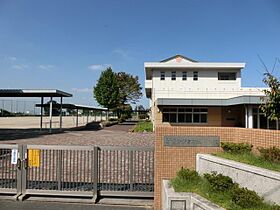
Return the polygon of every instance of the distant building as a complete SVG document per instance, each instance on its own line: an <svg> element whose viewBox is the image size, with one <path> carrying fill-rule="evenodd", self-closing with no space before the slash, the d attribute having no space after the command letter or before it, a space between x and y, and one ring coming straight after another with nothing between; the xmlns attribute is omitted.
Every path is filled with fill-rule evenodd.
<svg viewBox="0 0 280 210"><path fill-rule="evenodd" d="M181 55L177 55L159 62L145 62L145 72L146 76L145 85L146 96L150 99L151 114L151 118L154 125L167 124L174 126L178 125L199 126L227 126L253 128L260 128L279 129L279 122L275 121L269 121L260 110L259 106L262 102L261 97L264 96L263 88L241 88L241 70L245 67L245 63L227 63L205 62L199 62Z"/></svg>

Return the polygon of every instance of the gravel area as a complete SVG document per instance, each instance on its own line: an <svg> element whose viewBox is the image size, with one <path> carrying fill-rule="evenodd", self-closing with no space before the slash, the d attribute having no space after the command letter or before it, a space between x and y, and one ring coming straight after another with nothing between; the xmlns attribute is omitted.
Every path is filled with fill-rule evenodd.
<svg viewBox="0 0 280 210"><path fill-rule="evenodd" d="M116 125L99 130L89 130L71 131L69 130L62 133L55 134L41 133L37 131L31 130L0 130L0 143L5 144L9 143L24 144L32 144L55 145L83 145L124 146L132 146L149 147L154 148L154 140L155 136L154 133L132 133L128 131L134 126L128 125Z"/></svg>

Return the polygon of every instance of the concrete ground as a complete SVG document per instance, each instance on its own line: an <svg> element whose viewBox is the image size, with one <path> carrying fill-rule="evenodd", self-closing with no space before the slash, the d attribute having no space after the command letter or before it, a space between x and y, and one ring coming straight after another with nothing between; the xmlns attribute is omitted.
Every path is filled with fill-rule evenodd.
<svg viewBox="0 0 280 210"><path fill-rule="evenodd" d="M85 130L65 130L64 132L55 134L48 134L48 131L40 132L37 130L22 129L20 130L6 130L0 129L0 144L8 144L12 143L21 144L32 144L55 145L88 145L111 146L135 146L150 147L154 147L154 133L133 133L128 131L133 128L133 125L116 125L99 130L93 130L89 129Z"/></svg>
<svg viewBox="0 0 280 210"><path fill-rule="evenodd" d="M40 117L38 116L26 116L24 117L0 117L0 129L39 129L40 127ZM62 120L63 122L63 128L67 128L76 127L76 116L63 116ZM95 116L88 116L90 117L83 116L79 116L78 125L80 126L84 125L88 122L95 121L100 121L102 117L98 116L95 119ZM59 128L59 125L60 119L58 116L54 116L52 119L53 122L52 125L53 128ZM50 117L47 116L43 117L43 128L48 128L49 126L49 118ZM105 116L103 116L103 119L105 119Z"/></svg>

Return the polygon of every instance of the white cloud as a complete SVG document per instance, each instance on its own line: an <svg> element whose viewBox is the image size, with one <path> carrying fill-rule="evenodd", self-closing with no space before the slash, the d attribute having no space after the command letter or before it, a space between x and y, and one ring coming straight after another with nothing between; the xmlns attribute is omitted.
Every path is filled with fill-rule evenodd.
<svg viewBox="0 0 280 210"><path fill-rule="evenodd" d="M12 56L6 56L5 59L9 61L16 61L18 59L16 57Z"/></svg>
<svg viewBox="0 0 280 210"><path fill-rule="evenodd" d="M28 65L24 64L15 64L17 65L13 65L12 68L19 70L23 70L29 67Z"/></svg>
<svg viewBox="0 0 280 210"><path fill-rule="evenodd" d="M82 93L88 93L93 91L93 89L91 88L72 88L72 91Z"/></svg>
<svg viewBox="0 0 280 210"><path fill-rule="evenodd" d="M104 70L109 67L113 65L109 64L94 64L87 67L89 68L89 69L93 71L97 71Z"/></svg>
<svg viewBox="0 0 280 210"><path fill-rule="evenodd" d="M129 57L127 51L120 49L117 49L113 50L113 53L117 54L123 57L124 58L128 58Z"/></svg>
<svg viewBox="0 0 280 210"><path fill-rule="evenodd" d="M41 65L43 64L40 65L37 67L43 70L49 70L55 67L52 65Z"/></svg>

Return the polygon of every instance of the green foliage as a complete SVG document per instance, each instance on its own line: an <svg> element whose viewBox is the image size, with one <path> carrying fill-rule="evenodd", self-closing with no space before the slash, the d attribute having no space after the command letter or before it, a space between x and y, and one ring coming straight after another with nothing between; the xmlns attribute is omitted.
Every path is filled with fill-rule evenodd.
<svg viewBox="0 0 280 210"><path fill-rule="evenodd" d="M268 161L258 155L251 153L240 153L242 154L224 152L220 152L213 155L232 160L248 164L263 168L270 169L268 170L280 171L280 164L275 162Z"/></svg>
<svg viewBox="0 0 280 210"><path fill-rule="evenodd" d="M141 98L142 94L141 89L142 91L142 89L139 82L138 81L138 76L134 76L124 72L118 72L116 75L119 91L119 102L120 104L135 103Z"/></svg>
<svg viewBox="0 0 280 210"><path fill-rule="evenodd" d="M153 132L153 124L149 121L141 121L143 122L138 122L136 126L134 127L133 132L145 132L143 131L149 132Z"/></svg>
<svg viewBox="0 0 280 210"><path fill-rule="evenodd" d="M263 199L257 195L257 193L253 191L246 189L248 188L244 188L235 187L232 191L232 201L239 206L243 208L250 208L258 206L262 204Z"/></svg>
<svg viewBox="0 0 280 210"><path fill-rule="evenodd" d="M177 173L177 177L180 179L184 180L185 181L195 181L199 180L199 176L197 172L195 170L187 169L182 167Z"/></svg>
<svg viewBox="0 0 280 210"><path fill-rule="evenodd" d="M126 119L131 117L132 108L128 103L135 103L140 99L142 95L140 83L138 81L138 77L129 74L124 72L114 73L111 68L107 68L106 70L102 72L98 81L94 89L94 96L97 102L102 106L114 111L118 113L118 118Z"/></svg>
<svg viewBox="0 0 280 210"><path fill-rule="evenodd" d="M260 151L261 158L262 156L265 160L270 161L277 163L280 163L280 148L275 147L265 148L260 147L261 148L258 148L259 153Z"/></svg>
<svg viewBox="0 0 280 210"><path fill-rule="evenodd" d="M102 106L111 109L117 107L119 103L119 93L117 79L115 74L110 67L103 71L102 71L99 79L95 87L94 88L94 96L97 102Z"/></svg>
<svg viewBox="0 0 280 210"><path fill-rule="evenodd" d="M223 191L230 190L234 185L233 181L230 177L222 175L223 174L218 174L215 172L211 173L213 174L207 174L209 173L204 174L204 178L208 181L213 189L217 191Z"/></svg>
<svg viewBox="0 0 280 210"><path fill-rule="evenodd" d="M219 188L222 186L223 191L221 190L213 190L213 185L209 184L214 181L209 181L205 177L199 176L192 170L181 169L177 174L177 176L171 180L171 184L176 192L191 192L196 193L200 195L226 209L231 210L243 210L247 209L253 210L280 210L280 207L276 205L271 205L264 203L260 197L255 193L249 190L242 188L240 189L237 183L232 183L229 178L224 178L225 177L218 174L210 177L214 179L216 184L217 180L217 177L222 177L223 181L222 180L223 185L218 184ZM247 205L246 200L249 200ZM227 187L230 190L226 190ZM189 176L192 177L194 178L189 178Z"/></svg>
<svg viewBox="0 0 280 210"><path fill-rule="evenodd" d="M279 79L272 75L272 74L268 72L264 74L264 78L263 81L269 88L269 90L264 90L266 97L262 100L266 103L260 106L261 109L265 114L266 117L271 120L275 120L280 119L280 83Z"/></svg>
<svg viewBox="0 0 280 210"><path fill-rule="evenodd" d="M246 153L251 152L253 145L246 143L236 143L226 142L222 142L221 145L222 149L226 152L237 153Z"/></svg>

